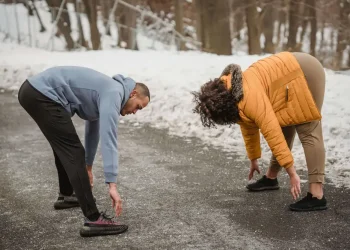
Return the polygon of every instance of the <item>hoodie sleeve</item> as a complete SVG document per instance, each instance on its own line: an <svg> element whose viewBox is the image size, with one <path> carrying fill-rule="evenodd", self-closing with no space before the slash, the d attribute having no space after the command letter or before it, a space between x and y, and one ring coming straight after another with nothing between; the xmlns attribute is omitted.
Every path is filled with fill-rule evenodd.
<svg viewBox="0 0 350 250"><path fill-rule="evenodd" d="M108 183L112 182L116 183L117 177L118 164L117 137L119 117L120 113L122 96L120 92L114 91L104 94L100 99L100 130L101 146L102 156L104 168L105 182Z"/></svg>
<svg viewBox="0 0 350 250"><path fill-rule="evenodd" d="M96 153L99 141L99 120L94 120L96 121L86 121L85 124L85 151L86 151L85 155L86 165L91 166L93 165L94 160Z"/></svg>

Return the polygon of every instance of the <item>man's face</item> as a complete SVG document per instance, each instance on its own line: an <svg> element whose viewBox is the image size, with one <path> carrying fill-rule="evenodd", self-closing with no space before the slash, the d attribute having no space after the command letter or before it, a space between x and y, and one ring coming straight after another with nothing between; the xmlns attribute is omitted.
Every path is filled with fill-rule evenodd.
<svg viewBox="0 0 350 250"><path fill-rule="evenodd" d="M135 89L131 92L129 100L126 103L124 107L121 111L121 115L123 116L131 114L136 114L137 111L142 109L146 107L147 106L149 102L149 98L147 96L139 95Z"/></svg>

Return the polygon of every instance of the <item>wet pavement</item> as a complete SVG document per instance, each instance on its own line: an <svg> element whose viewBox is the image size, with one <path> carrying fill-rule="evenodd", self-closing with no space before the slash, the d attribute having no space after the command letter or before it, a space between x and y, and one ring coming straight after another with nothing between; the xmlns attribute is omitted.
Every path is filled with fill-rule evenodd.
<svg viewBox="0 0 350 250"><path fill-rule="evenodd" d="M281 173L280 182L281 190L258 193L250 193L245 190L249 168L249 163L235 160L234 152L228 153L215 148L204 146L199 140L169 136L165 130L159 130L144 126L135 126L129 123L120 124L118 141L120 161L118 183L118 188L123 200L123 212L118 221L128 224L129 230L123 235L88 238L80 238L79 231L83 221L81 210L77 208L61 211L54 211L53 204L57 197L58 181L51 148L35 123L24 111L11 93L2 93L0 99L0 249L350 249L350 190L337 188L326 183L325 192L330 207L326 211L298 213L289 211L288 206L292 201L288 188L288 180L285 173ZM94 166L95 184L93 192L97 200L98 208L112 215L112 209L107 187L104 183L101 155L98 150ZM83 140L83 121L74 119L79 134ZM307 184L302 184L303 196L307 190ZM305 180L306 172L298 172Z"/></svg>

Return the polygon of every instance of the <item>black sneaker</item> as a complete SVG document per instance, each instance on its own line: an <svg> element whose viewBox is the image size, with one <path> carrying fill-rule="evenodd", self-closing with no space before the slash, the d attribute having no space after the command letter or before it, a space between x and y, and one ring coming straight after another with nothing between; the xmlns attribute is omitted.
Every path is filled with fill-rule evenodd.
<svg viewBox="0 0 350 250"><path fill-rule="evenodd" d="M299 201L293 204L289 205L290 210L295 211L312 211L323 210L327 209L327 202L324 196L320 199L317 198L312 196L312 194L308 192L306 197L305 197Z"/></svg>
<svg viewBox="0 0 350 250"><path fill-rule="evenodd" d="M75 207L79 207L80 205L77 198L76 197L74 193L70 196L65 196L61 194L59 194L59 196L57 200L54 204L54 208L58 210L63 209L67 209Z"/></svg>
<svg viewBox="0 0 350 250"><path fill-rule="evenodd" d="M74 193L70 196L65 196L61 194L59 194L59 196L57 200L54 204L54 208L58 210L63 209L67 209L75 207L80 207L79 201L78 200L75 194ZM94 200L96 203L96 200L94 196Z"/></svg>
<svg viewBox="0 0 350 250"><path fill-rule="evenodd" d="M105 213L101 212L100 216L97 221L91 221L86 218L85 217L85 222L83 227L80 231L80 235L83 237L101 236L106 235L111 235L120 234L126 231L127 231L128 227L129 226L120 224L107 216Z"/></svg>
<svg viewBox="0 0 350 250"><path fill-rule="evenodd" d="M275 179L270 179L265 176L267 175L265 175L260 179L258 180L254 183L249 184L245 187L250 191L258 191L271 190L275 190L279 189L279 186L277 178Z"/></svg>

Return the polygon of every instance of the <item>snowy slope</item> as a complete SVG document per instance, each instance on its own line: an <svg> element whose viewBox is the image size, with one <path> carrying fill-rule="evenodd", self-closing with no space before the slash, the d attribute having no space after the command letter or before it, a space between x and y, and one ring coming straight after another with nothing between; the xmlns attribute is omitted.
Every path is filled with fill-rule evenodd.
<svg viewBox="0 0 350 250"><path fill-rule="evenodd" d="M129 51L123 49L83 52L51 52L35 49L26 48L8 44L0 44L0 88L16 90L27 77L51 66L58 65L78 65L90 67L109 75L119 73L127 75L138 81L144 82L149 85L151 92L151 102L149 106L134 116L129 116L121 120L130 120L136 124L146 123L158 128L167 128L171 134L189 137L197 137L209 144L220 147L234 157L238 157L243 160L247 160L244 146L238 125L232 128L222 127L210 130L202 127L198 116L192 113L193 104L190 92L199 88L207 80L218 76L226 65L233 62L240 64L243 70L262 56L219 56L197 52ZM326 174L336 186L344 185L350 188L350 102L348 96L350 92L350 76L338 74L326 69L327 79L326 95L322 113L324 118L323 125L327 156ZM297 169L306 169L301 142L296 138L295 145L292 152L295 158ZM262 138L263 157L261 162L266 167L271 154L266 143ZM247 168L241 170L248 172L249 166L247 163ZM227 153L222 155L227 158Z"/></svg>

